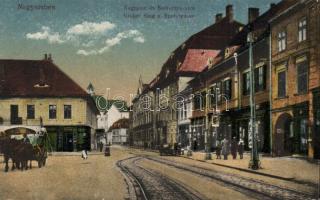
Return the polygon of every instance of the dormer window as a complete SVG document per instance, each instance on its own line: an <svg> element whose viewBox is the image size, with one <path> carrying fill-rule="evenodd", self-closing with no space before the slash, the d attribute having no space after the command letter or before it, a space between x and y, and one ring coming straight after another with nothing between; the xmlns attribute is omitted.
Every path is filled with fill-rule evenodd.
<svg viewBox="0 0 320 200"><path fill-rule="evenodd" d="M226 48L225 51L225 58L229 57L230 52L229 48Z"/></svg>
<svg viewBox="0 0 320 200"><path fill-rule="evenodd" d="M213 58L211 57L210 58L209 57L207 61L207 65L210 69L213 65Z"/></svg>

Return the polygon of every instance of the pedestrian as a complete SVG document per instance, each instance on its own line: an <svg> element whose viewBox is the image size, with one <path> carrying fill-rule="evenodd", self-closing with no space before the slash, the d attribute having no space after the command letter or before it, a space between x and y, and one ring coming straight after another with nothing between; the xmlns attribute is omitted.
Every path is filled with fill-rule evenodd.
<svg viewBox="0 0 320 200"><path fill-rule="evenodd" d="M23 143L30 144L30 139L28 137L26 133L24 133L23 136Z"/></svg>
<svg viewBox="0 0 320 200"><path fill-rule="evenodd" d="M219 141L217 141L216 152L216 159L221 159L221 150L222 146L221 148L221 142Z"/></svg>
<svg viewBox="0 0 320 200"><path fill-rule="evenodd" d="M227 139L225 137L222 142L222 153L224 157L224 160L228 160L229 148L229 143Z"/></svg>
<svg viewBox="0 0 320 200"><path fill-rule="evenodd" d="M195 152L197 149L197 144L198 146L197 141L198 140L194 140L194 143L193 148Z"/></svg>
<svg viewBox="0 0 320 200"><path fill-rule="evenodd" d="M244 142L241 137L238 144L238 150L240 158L241 159L243 159L244 146Z"/></svg>
<svg viewBox="0 0 320 200"><path fill-rule="evenodd" d="M82 155L81 156L84 160L88 159L88 157L87 150L85 149L82 150Z"/></svg>
<svg viewBox="0 0 320 200"><path fill-rule="evenodd" d="M103 142L101 141L100 140L99 145L100 152L102 152L103 148Z"/></svg>
<svg viewBox="0 0 320 200"><path fill-rule="evenodd" d="M231 152L233 159L236 159L237 155L238 144L236 138L237 137L233 137L232 141L231 142Z"/></svg>

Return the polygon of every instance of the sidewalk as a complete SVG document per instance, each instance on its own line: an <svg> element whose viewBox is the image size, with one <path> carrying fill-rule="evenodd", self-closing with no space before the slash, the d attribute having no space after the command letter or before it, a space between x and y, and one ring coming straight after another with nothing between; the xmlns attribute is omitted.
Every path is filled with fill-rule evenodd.
<svg viewBox="0 0 320 200"><path fill-rule="evenodd" d="M250 154L244 154L244 159L240 160L238 155L237 159L233 160L231 155L228 156L228 160L223 160L223 155L221 161L220 159L216 159L216 155L212 153L212 160L204 160L205 156L205 152L193 152L192 157L187 157L185 153L182 157L199 161L204 162L210 163L216 165L230 168L251 173L287 180L317 184L319 183L320 175L320 165L315 163L311 163L305 160L291 157L264 157L260 156L261 165L261 169L257 170L252 170L248 168L249 163L250 159Z"/></svg>

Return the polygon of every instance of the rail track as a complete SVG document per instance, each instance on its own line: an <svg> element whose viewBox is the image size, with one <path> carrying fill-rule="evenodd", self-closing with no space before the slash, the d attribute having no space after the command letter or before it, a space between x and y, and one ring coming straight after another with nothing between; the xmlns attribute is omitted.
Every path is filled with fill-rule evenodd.
<svg viewBox="0 0 320 200"><path fill-rule="evenodd" d="M225 187L231 188L252 198L267 200L301 200L316 199L316 188L311 188L309 192L300 191L287 187L271 184L260 180L224 172L208 169L202 167L179 163L163 158L141 155L137 155L135 156L118 162L122 171L127 171L126 174L132 177L133 182L138 186L135 190L137 194L144 194L144 196L139 195L138 199L204 199L206 198L184 185L173 180L169 177L158 172L142 167L139 162L146 160L177 169L181 171L205 178L208 180L213 181Z"/></svg>
<svg viewBox="0 0 320 200"><path fill-rule="evenodd" d="M133 157L119 161L118 161L117 165L121 170L127 176L131 182L134 188L132 191L134 191L136 196L132 198L142 200L156 200L160 199L167 200L174 200L178 199L189 200L196 200L205 199L201 195L189 188L183 184L176 181L164 175L149 169L143 167L138 163L142 160L147 159L143 157L137 156L138 157ZM134 195L130 194L130 197L134 196ZM130 193L130 188L128 192Z"/></svg>
<svg viewBox="0 0 320 200"><path fill-rule="evenodd" d="M298 200L315 199L316 195L316 187L313 192L309 193L296 190L286 187L282 187L251 178L245 177L238 175L217 171L196 166L187 165L172 161L162 158L146 156L143 156L145 159L172 167L181 170L218 182L224 185L254 198L261 199L279 199L294 200Z"/></svg>

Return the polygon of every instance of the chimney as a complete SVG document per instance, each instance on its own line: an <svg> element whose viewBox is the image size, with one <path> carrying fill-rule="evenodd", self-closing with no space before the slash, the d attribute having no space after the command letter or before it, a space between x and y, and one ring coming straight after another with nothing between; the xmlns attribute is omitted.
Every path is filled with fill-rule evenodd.
<svg viewBox="0 0 320 200"><path fill-rule="evenodd" d="M271 3L270 6L270 8L273 8L276 4L275 3Z"/></svg>
<svg viewBox="0 0 320 200"><path fill-rule="evenodd" d="M233 16L234 18L233 13L233 5L230 4L226 6L226 16L229 22L233 22Z"/></svg>
<svg viewBox="0 0 320 200"><path fill-rule="evenodd" d="M44 54L44 60L47 60L48 58L47 54Z"/></svg>
<svg viewBox="0 0 320 200"><path fill-rule="evenodd" d="M221 20L223 16L222 13L218 13L217 15L216 13L215 19L215 23L217 23Z"/></svg>
<svg viewBox="0 0 320 200"><path fill-rule="evenodd" d="M259 8L249 8L248 11L248 23L250 23L254 21L255 21L255 19L259 17Z"/></svg>

